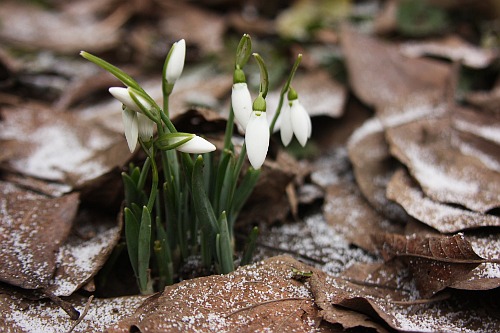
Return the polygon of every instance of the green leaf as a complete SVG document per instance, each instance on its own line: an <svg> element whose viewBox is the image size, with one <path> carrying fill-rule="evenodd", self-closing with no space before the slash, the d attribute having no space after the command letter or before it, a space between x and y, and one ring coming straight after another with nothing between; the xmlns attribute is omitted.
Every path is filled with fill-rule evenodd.
<svg viewBox="0 0 500 333"><path fill-rule="evenodd" d="M219 215L221 210L220 208L222 204L221 199L223 186L226 180L227 170L229 163L231 159L231 153L226 153L228 154L223 154L222 158L219 163L216 178L215 188L214 203L214 209Z"/></svg>
<svg viewBox="0 0 500 333"><path fill-rule="evenodd" d="M144 187L149 171L151 167L151 159L148 157L147 157L144 163L141 171L137 181L137 189L142 191Z"/></svg>
<svg viewBox="0 0 500 333"><path fill-rule="evenodd" d="M122 82L125 86L134 88L138 90L142 90L139 84L131 77L123 71L117 67L100 58L89 53L81 50L80 54L81 56L99 66L109 72Z"/></svg>
<svg viewBox="0 0 500 333"><path fill-rule="evenodd" d="M251 263L254 251L255 251L257 238L258 238L259 230L257 226L255 226L251 231L247 239L245 246L240 264L240 266L243 266Z"/></svg>
<svg viewBox="0 0 500 333"><path fill-rule="evenodd" d="M163 290L164 286L173 284L173 265L170 247L165 229L161 223L159 217L156 220L156 231L157 239L155 242L154 248L156 255L159 273L160 277L160 281L159 290Z"/></svg>
<svg viewBox="0 0 500 333"><path fill-rule="evenodd" d="M142 293L148 293L149 289L149 266L151 247L151 233L152 229L151 220L151 215L149 211L146 206L143 206L142 213L141 221L139 229L138 246L138 268L139 286Z"/></svg>
<svg viewBox="0 0 500 333"><path fill-rule="evenodd" d="M232 212L231 216L235 219L241 209L248 198L252 192L259 178L260 174L260 169L256 170L252 168L249 168L242 181L240 185L235 192L233 199L232 208ZM233 222L235 221L231 221L231 226Z"/></svg>
<svg viewBox="0 0 500 333"><path fill-rule="evenodd" d="M124 172L122 172L122 180L124 185L125 203L127 207L131 207L132 203L137 201L139 198L139 192L134 181L131 176Z"/></svg>
<svg viewBox="0 0 500 333"><path fill-rule="evenodd" d="M139 223L133 213L129 208L124 208L125 230L125 235L128 253L131 264L136 277L138 278L138 245L139 227Z"/></svg>
<svg viewBox="0 0 500 333"><path fill-rule="evenodd" d="M232 272L234 269L233 253L231 237L228 228L227 218L225 212L222 212L219 221L220 232L217 236L217 252L219 261L220 269L220 273L225 274Z"/></svg>
<svg viewBox="0 0 500 333"><path fill-rule="evenodd" d="M206 230L206 228L214 235L220 232L217 220L212 206L209 200L204 187L203 166L203 159L201 155L196 159L193 167L192 176L192 194L194 206L197 218L198 218L202 226L202 228Z"/></svg>

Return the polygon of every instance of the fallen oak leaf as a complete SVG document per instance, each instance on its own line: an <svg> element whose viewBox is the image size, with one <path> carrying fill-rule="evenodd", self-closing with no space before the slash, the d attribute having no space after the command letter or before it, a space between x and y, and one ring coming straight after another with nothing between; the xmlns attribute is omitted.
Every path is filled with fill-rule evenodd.
<svg viewBox="0 0 500 333"><path fill-rule="evenodd" d="M413 234L408 236L396 234L376 234L372 238L380 250L384 260L389 261L399 257L410 269L414 278L421 297L429 297L441 290L462 280L464 275L467 274L482 263L499 261L495 259L485 259L476 254L471 245L461 233L453 236L424 236Z"/></svg>

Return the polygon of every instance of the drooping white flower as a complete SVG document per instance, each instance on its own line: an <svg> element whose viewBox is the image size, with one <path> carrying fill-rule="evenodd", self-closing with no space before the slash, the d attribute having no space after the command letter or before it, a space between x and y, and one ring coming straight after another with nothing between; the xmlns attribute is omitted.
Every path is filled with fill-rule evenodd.
<svg viewBox="0 0 500 333"><path fill-rule="evenodd" d="M138 113L134 111L129 109L128 107L124 107L122 111L122 118L126 140L130 151L132 152L135 150L138 140L138 126L137 115Z"/></svg>
<svg viewBox="0 0 500 333"><path fill-rule="evenodd" d="M232 91L231 100L233 110L236 120L242 127L245 131L252 112L252 101L250 93L246 83L242 82L243 83L234 83L232 87Z"/></svg>
<svg viewBox="0 0 500 333"><path fill-rule="evenodd" d="M288 146L292 139L293 135L293 131L291 121L290 111L290 107L287 103L283 108L280 115L280 134L282 142L285 147Z"/></svg>
<svg viewBox="0 0 500 333"><path fill-rule="evenodd" d="M186 51L186 47L185 40L181 39L173 44L170 53L167 58L167 62L165 70L165 75L166 81L170 84L174 84L180 76L182 72L184 67Z"/></svg>
<svg viewBox="0 0 500 333"><path fill-rule="evenodd" d="M138 133L140 138L145 141L149 141L153 136L154 132L154 127L155 123L150 119L146 116L141 113L137 113Z"/></svg>
<svg viewBox="0 0 500 333"><path fill-rule="evenodd" d="M109 88L109 92L124 105L131 110L137 112L142 113L141 109L134 100L131 96L131 88L115 87ZM136 94L135 96L141 105L146 109L151 109L152 105L143 98L143 97Z"/></svg>
<svg viewBox="0 0 500 333"><path fill-rule="evenodd" d="M132 97L129 89L120 87L109 87L109 92L124 105L122 112L122 117L125 135L129 149L132 153L135 149L138 141L138 137L147 141L153 136L154 128L154 122L142 113L142 109L137 104ZM142 97L136 94L135 96L145 109L151 109L151 105Z"/></svg>
<svg viewBox="0 0 500 333"><path fill-rule="evenodd" d="M177 147L176 150L187 153L198 154L207 153L215 150L217 148L212 143L205 139L199 136L194 135L190 140L183 144ZM173 144L186 138L182 137L178 137L176 138L172 138L172 144Z"/></svg>
<svg viewBox="0 0 500 333"><path fill-rule="evenodd" d="M300 100L296 99L290 102L290 118L293 132L295 136L299 142L303 147L306 145L307 141L310 137L312 132L312 125L310 117L306 110L299 101Z"/></svg>
<svg viewBox="0 0 500 333"><path fill-rule="evenodd" d="M248 159L254 169L260 169L264 162L268 151L270 135L269 130L269 126L267 120L267 115L265 111L257 111L253 110L251 114L246 128L245 141Z"/></svg>

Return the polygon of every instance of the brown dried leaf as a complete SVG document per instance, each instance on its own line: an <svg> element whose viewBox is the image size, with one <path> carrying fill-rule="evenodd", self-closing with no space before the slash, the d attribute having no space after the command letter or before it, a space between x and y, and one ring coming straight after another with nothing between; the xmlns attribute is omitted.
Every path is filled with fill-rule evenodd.
<svg viewBox="0 0 500 333"><path fill-rule="evenodd" d="M128 332L133 327L139 332L176 332L199 331L234 332L254 332L264 329L279 332L315 332L321 321L309 290L302 282L292 279L293 273L292 268L302 271L309 271L311 268L289 257L280 256L272 258L260 263L243 267L234 272L224 276L212 276L193 279L168 287L161 293L151 297L142 305L134 315L108 330L109 333Z"/></svg>
<svg viewBox="0 0 500 333"><path fill-rule="evenodd" d="M374 233L390 231L396 232L402 228L399 225L392 223L376 212L365 200L354 183L345 182L329 186L326 191L325 200L323 211L325 218L330 225L344 235L347 240L353 244L373 253L376 249L371 237Z"/></svg>
<svg viewBox="0 0 500 333"><path fill-rule="evenodd" d="M387 187L387 194L388 198L397 202L406 210L409 215L443 233L452 233L467 229L490 226L500 226L500 218L496 216L492 215L478 213L436 202L425 196L419 187L402 168L394 174Z"/></svg>
<svg viewBox="0 0 500 333"><path fill-rule="evenodd" d="M323 70L317 70L311 72L303 73L299 73L294 77L293 84L293 88L298 92L300 100L311 116L328 116L334 118L340 118L343 114L347 96L347 91L345 87L331 78L327 72ZM277 108L280 91L274 91L267 96L268 110L273 111Z"/></svg>
<svg viewBox="0 0 500 333"><path fill-rule="evenodd" d="M111 24L105 20L98 21L96 17L79 13L68 13L45 10L40 7L17 2L7 1L0 4L0 20L2 24L0 30L0 38L3 42L23 48L50 50L63 53L74 54L83 49L90 52L103 51L116 45L119 40L118 28L123 22L118 20Z"/></svg>
<svg viewBox="0 0 500 333"><path fill-rule="evenodd" d="M477 111L461 108L456 108L453 113L452 126L456 137L452 137L454 146L458 147L463 154L477 157L485 166L496 172L500 172L500 117L489 114L482 111Z"/></svg>
<svg viewBox="0 0 500 333"><path fill-rule="evenodd" d="M121 214L118 219L118 224L115 220L105 216L100 216L97 212L81 211L75 222L75 231L60 248L57 257L57 268L48 290L52 293L58 296L69 296L92 280L104 264L121 237L122 219Z"/></svg>
<svg viewBox="0 0 500 333"><path fill-rule="evenodd" d="M465 100L469 103L473 105L477 106L486 111L494 115L498 115L500 110L500 83L499 81L492 90L488 91L478 91L470 92L465 95Z"/></svg>
<svg viewBox="0 0 500 333"><path fill-rule="evenodd" d="M392 154L408 167L411 174L418 182L427 196L439 202L460 204L474 211L483 213L500 205L500 173L490 170L476 157L462 154L459 150L455 149L451 142L450 120L446 119L425 119L405 124L400 126L386 129L386 134L390 148Z"/></svg>
<svg viewBox="0 0 500 333"><path fill-rule="evenodd" d="M18 188L8 183L0 182L0 242L2 250L0 257L0 280L25 289L35 289L47 287L56 267L56 254L69 234L79 203L79 194L75 193L54 199Z"/></svg>
<svg viewBox="0 0 500 333"><path fill-rule="evenodd" d="M414 41L402 43L400 46L401 52L405 55L412 58L421 57L426 55L446 58L452 61L458 61L467 66L474 68L484 68L490 65L495 59L497 55L493 49L480 48L468 43L456 35L451 35L438 40L432 40L417 42Z"/></svg>
<svg viewBox="0 0 500 333"><path fill-rule="evenodd" d="M315 274L310 278L311 289L314 295L315 299L326 298L325 302L368 315L373 320L380 318L393 328L397 330L411 332L454 332L465 331L478 333L483 332L496 331L500 329L500 320L492 314L498 310L491 292L475 295L479 301L483 298L492 300L488 302L476 301L470 295L454 294L444 294L428 299L423 299L416 290L406 270L398 265L376 264L360 264L338 277L326 276L319 274Z"/></svg>
<svg viewBox="0 0 500 333"><path fill-rule="evenodd" d="M71 328L75 325L75 321L69 319L67 314L62 311L58 306L47 300L40 300L32 301L25 299L18 295L8 293L0 288L0 327L4 328L8 328L8 332L15 333L54 332L69 332ZM128 296L127 297L100 299L94 298L89 305L88 311L81 321L75 328L73 332L102 332L109 327L132 314L146 298L146 296ZM85 297L76 295L67 299L79 312L83 314L88 301Z"/></svg>
<svg viewBox="0 0 500 333"><path fill-rule="evenodd" d="M223 37L226 27L226 22L221 16L204 9L200 6L196 6L185 2L161 1L160 5L165 17L160 23L160 29L166 33L170 39L177 40L185 38L188 44L195 45L200 49L203 54L214 54L220 52L224 46Z"/></svg>
<svg viewBox="0 0 500 333"><path fill-rule="evenodd" d="M380 250L385 260L390 260L394 258L402 258L410 268L416 281L417 287L422 297L429 297L433 295L437 292L461 280L463 275L468 273L482 263L486 261L476 254L471 245L461 234L452 236L420 236L415 234L407 236L395 234L379 234L373 238Z"/></svg>
<svg viewBox="0 0 500 333"><path fill-rule="evenodd" d="M500 238L498 234L492 233L493 234L475 235L471 235L467 236L467 240L470 241L471 245L476 253L482 257L491 260L496 260L496 262L488 262L481 264L468 273L463 275L461 279L450 286L450 287L458 289L475 290L488 290L500 287L500 256L499 252L500 246Z"/></svg>
<svg viewBox="0 0 500 333"><path fill-rule="evenodd" d="M389 200L386 196L386 190L388 183L398 164L390 154L388 146L385 140L384 130L380 121L376 118L372 118L367 121L354 132L350 138L347 145L350 159L359 189L370 204L379 212L383 215L392 220L405 221L408 217L404 210L397 204Z"/></svg>
<svg viewBox="0 0 500 333"><path fill-rule="evenodd" d="M381 107L409 99L409 97L418 95L428 100L444 96L447 81L450 73L449 66L427 59L413 59L407 58L401 54L397 45L387 43L378 39L363 35L348 27L343 27L341 34L341 39L352 88L358 97L367 104Z"/></svg>
<svg viewBox="0 0 500 333"><path fill-rule="evenodd" d="M122 134L117 133L98 125L98 121L88 121L80 114L57 113L43 105L35 104L26 104L18 108L7 108L2 110L2 115L4 119L0 124L0 146L4 144L4 140L10 140L16 150L16 155L9 160L6 167L22 174L48 180L55 181L67 185L69 190L73 187L80 186L106 173L115 167L123 165L128 159L130 155Z"/></svg>

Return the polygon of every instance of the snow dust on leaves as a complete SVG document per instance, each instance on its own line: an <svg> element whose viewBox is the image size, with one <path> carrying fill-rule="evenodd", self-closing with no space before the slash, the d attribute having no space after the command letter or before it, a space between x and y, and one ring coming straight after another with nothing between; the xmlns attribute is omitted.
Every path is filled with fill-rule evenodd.
<svg viewBox="0 0 500 333"><path fill-rule="evenodd" d="M0 255L0 277L1 281L26 289L47 288L56 267L57 252L68 236L79 204L79 194L71 194L53 199L27 191L5 182L0 182L0 240L2 251Z"/></svg>
<svg viewBox="0 0 500 333"><path fill-rule="evenodd" d="M126 145L121 135L98 125L97 121L87 121L78 115L65 113L59 113L55 115L52 109L40 104L25 104L21 107L6 108L2 110L3 120L0 124L0 144L10 150L12 156L2 163L3 168L25 175L64 185L58 188L53 195L71 191L74 187L81 187L118 166L124 164L128 157Z"/></svg>
<svg viewBox="0 0 500 333"><path fill-rule="evenodd" d="M185 281L165 288L163 292L151 297L129 318L108 329L108 333L129 332L133 330L140 332L254 332L265 330L287 332L317 332L321 321L307 285L293 278L294 270L310 272L311 268L289 257L274 257L263 262L243 267L228 275L203 277Z"/></svg>
<svg viewBox="0 0 500 333"><path fill-rule="evenodd" d="M103 332L107 327L111 326L126 317L131 315L135 310L146 298L145 296L132 296L102 299L93 299L89 304L87 298L77 295L72 296L66 300L74 305L75 307L82 315L81 321L75 326L76 322L69 319L67 314L53 303L47 300L40 300L32 301L14 293L9 292L0 288L0 327L5 328L9 328L7 332L16 333L53 333L68 332L74 327L74 332ZM83 315L87 306L89 310Z"/></svg>

